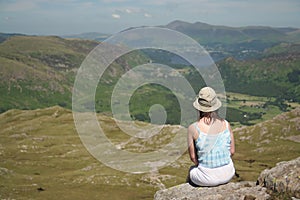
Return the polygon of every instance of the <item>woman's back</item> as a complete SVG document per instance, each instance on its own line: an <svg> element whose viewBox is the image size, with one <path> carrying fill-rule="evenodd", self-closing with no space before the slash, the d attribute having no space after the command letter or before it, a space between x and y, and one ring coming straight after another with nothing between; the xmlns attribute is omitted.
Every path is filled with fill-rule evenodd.
<svg viewBox="0 0 300 200"><path fill-rule="evenodd" d="M213 124L210 126L201 126L201 120L195 123L195 128L197 132L195 141L195 145L197 152L197 154L199 165L210 168L220 167L228 164L231 159L230 154L230 150L231 138L230 133L227 122L224 120L218 122L214 121L219 124ZM212 128L214 125L214 129Z"/></svg>

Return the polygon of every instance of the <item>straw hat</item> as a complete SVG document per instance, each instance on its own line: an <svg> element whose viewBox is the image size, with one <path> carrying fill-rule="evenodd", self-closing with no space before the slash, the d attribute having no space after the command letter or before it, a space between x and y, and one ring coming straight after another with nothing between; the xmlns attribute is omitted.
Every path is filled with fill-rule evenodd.
<svg viewBox="0 0 300 200"><path fill-rule="evenodd" d="M194 102L193 105L196 109L201 111L204 112L212 112L217 110L221 107L222 103L221 102L217 97L215 91L210 87L203 87L199 92L199 94L197 98Z"/></svg>

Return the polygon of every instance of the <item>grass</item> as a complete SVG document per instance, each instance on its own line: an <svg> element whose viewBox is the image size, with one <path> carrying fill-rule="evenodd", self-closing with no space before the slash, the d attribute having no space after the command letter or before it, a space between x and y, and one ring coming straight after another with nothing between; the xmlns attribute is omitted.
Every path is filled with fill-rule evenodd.
<svg viewBox="0 0 300 200"><path fill-rule="evenodd" d="M71 111L56 106L44 109L30 110L10 110L0 115L1 136L0 145L0 198L9 199L51 199L55 198L64 199L76 199L80 198L91 199L153 199L154 192L162 188L174 186L185 182L188 170L192 164L186 152L177 160L170 165L151 173L133 174L123 172L109 168L90 155L84 147L79 138L75 128ZM274 119L251 126L234 129L236 144L236 153L233 158L239 178L235 177L233 181L250 180L255 181L259 174L263 169L272 167L280 161L293 159L299 155L299 143L286 139L290 136L299 135L297 128L299 113L299 108L297 112L293 111L288 113L279 115ZM174 127L168 126L162 133L155 136L149 140L133 139L119 130L115 123L110 117L98 114L98 118L103 125L110 140L115 144L125 143L123 147L127 151L142 152L152 151L165 145L169 140ZM139 122L142 126L146 123Z"/></svg>
<svg viewBox="0 0 300 200"><path fill-rule="evenodd" d="M142 188L135 189L136 180L139 176L127 174L111 169L100 163L89 154L83 146L75 130L71 112L57 107L47 109L31 111L26 111L12 110L1 115L1 169L9 169L8 174L1 175L0 188L0 198L45 199L51 199L55 198L68 199L83 197L90 199L97 197L105 199L112 194L112 199L119 199L121 195L130 199L148 196L148 199L152 199L155 188L146 184L140 184ZM45 191L39 191L38 188L43 188ZM54 116L56 112L59 116Z"/></svg>
<svg viewBox="0 0 300 200"><path fill-rule="evenodd" d="M97 42L78 40L66 40L58 37L30 36L16 36L8 39L0 44L0 60L1 64L0 83L0 91L2 95L0 101L0 113L13 108L28 109L33 109L52 106L57 104L71 109L71 87L73 83L76 71L79 67L82 61L90 50L98 44Z"/></svg>
<svg viewBox="0 0 300 200"><path fill-rule="evenodd" d="M233 127L239 127L244 125L255 124L271 119L277 115L283 112L277 104L276 106L276 98L272 97L266 97L249 95L230 92L226 92L227 98L227 117L232 123ZM297 107L299 107L299 103L294 102L290 103L286 101L285 103L287 106L287 110L291 110Z"/></svg>

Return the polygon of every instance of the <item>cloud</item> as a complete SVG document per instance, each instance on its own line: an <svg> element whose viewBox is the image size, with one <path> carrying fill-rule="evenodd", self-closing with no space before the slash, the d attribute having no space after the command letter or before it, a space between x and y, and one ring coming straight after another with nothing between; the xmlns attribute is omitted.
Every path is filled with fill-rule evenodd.
<svg viewBox="0 0 300 200"><path fill-rule="evenodd" d="M126 14L137 14L143 12L143 9L136 7L126 7L124 8L120 8L116 9L116 12Z"/></svg>
<svg viewBox="0 0 300 200"><path fill-rule="evenodd" d="M120 15L116 14L112 14L112 17L116 19L120 19L122 17Z"/></svg>
<svg viewBox="0 0 300 200"><path fill-rule="evenodd" d="M147 13L145 13L144 16L148 18L151 18L153 16L151 14Z"/></svg>
<svg viewBox="0 0 300 200"><path fill-rule="evenodd" d="M126 10L125 8L125 12L129 14L132 13L132 10L127 8Z"/></svg>

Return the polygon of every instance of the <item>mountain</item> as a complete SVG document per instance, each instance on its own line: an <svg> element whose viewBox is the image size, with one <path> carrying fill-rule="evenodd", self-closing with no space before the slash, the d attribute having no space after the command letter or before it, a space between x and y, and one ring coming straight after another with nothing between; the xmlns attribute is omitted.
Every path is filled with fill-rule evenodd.
<svg viewBox="0 0 300 200"><path fill-rule="evenodd" d="M233 58L228 58L217 63L219 69L224 81L225 86L228 92L229 91L261 96L277 97L286 100L300 102L300 70L299 66L300 54L300 44L285 44L287 43L278 45L266 50L262 55L262 58L245 61L240 61Z"/></svg>
<svg viewBox="0 0 300 200"><path fill-rule="evenodd" d="M227 57L231 56L237 59L243 60L246 59L259 57L262 52L266 49L284 42L292 42L290 43L300 42L300 29L290 27L282 28L278 28L262 26L233 27L212 25L200 22L192 23L176 20L164 26L160 26L181 32L193 38L206 48L214 60L218 61Z"/></svg>
<svg viewBox="0 0 300 200"><path fill-rule="evenodd" d="M299 66L300 48L298 42L290 42L300 34L299 29L293 28L251 27L240 27L236 28L223 26L215 26L199 22L195 23L190 23L179 21L175 21L165 26L166 27L180 31L204 42L206 49L215 60L224 81L225 87L227 92L239 93L271 98L263 100L259 109L251 109L247 106L234 106L230 108L228 114L233 121L243 124L251 124L254 119L264 118L267 108L274 106L283 111L289 110L287 102L300 102L299 78ZM56 105L71 108L71 91L77 70L88 53L100 43L98 41L90 40L63 38L55 36L21 36L7 33L6 40L0 43L0 61L1 65L0 80L0 91L2 95L0 102L0 112L13 108L32 109ZM96 93L96 112L111 112L111 103L110 98L115 85L121 76L134 67L148 62L161 63L170 66L185 76L196 92L205 85L202 79L191 66L184 62L174 54L158 50L154 51L146 50L142 51L135 51L118 59L107 69L99 83ZM167 123L176 124L179 120L180 112L177 100L172 92L165 88L155 85L147 85L140 88L134 93L130 103L130 111L134 119L146 121L150 120L148 112L152 105L157 104L164 105L168 113ZM79 37L91 37L100 36L96 33L77 35ZM249 119L243 118L244 115L251 116ZM147 102L142 99L148 95ZM231 100L229 107L235 103Z"/></svg>
<svg viewBox="0 0 300 200"><path fill-rule="evenodd" d="M290 35L296 34L300 29L292 28L277 28L262 26L233 27L212 25L200 22L192 23L177 20L170 23L161 27L164 27L178 31L186 34L198 40L200 44L207 45L205 44L222 43L226 44L248 42L252 41L257 40L264 42L282 42L287 41L294 42Z"/></svg>
<svg viewBox="0 0 300 200"><path fill-rule="evenodd" d="M16 36L10 37L0 44L0 61L1 65L0 80L0 90L1 94L0 107L1 112L14 108L25 109L33 109L59 105L71 109L71 92L77 70L88 53L100 43L96 41L76 39L65 39L54 36ZM300 50L298 44L282 43L265 50L261 53L260 58L248 60L238 60L232 57L220 60L217 64L223 78L227 92L249 94L256 97L248 97L232 94L228 98L228 115L233 122L237 122L237 126L241 124L251 124L272 116L280 111L286 111L290 108L286 101L293 102L299 102L299 56ZM195 69L179 59L173 54L162 51L144 50L146 51L134 51L118 59L109 66L102 77L97 88L95 100L96 111L111 113L111 96L115 85L122 75L134 67L149 62L166 64L184 75L196 92L205 85L200 75L196 73ZM149 122L150 118L148 113L152 105L159 104L164 106L168 114L167 123L177 125L180 121L180 107L176 98L172 91L158 85L149 84L139 87L131 97L129 107L132 118ZM246 101L251 102L253 98L257 100L258 104L242 103Z"/></svg>
<svg viewBox="0 0 300 200"><path fill-rule="evenodd" d="M0 107L1 111L13 108L31 109L36 108L59 104L63 106L70 106L71 94L71 90L76 72L85 57L98 43L94 41L76 40L68 40L53 36L14 36L8 38L0 44L0 61L1 65L0 80L0 90L1 94Z"/></svg>
<svg viewBox="0 0 300 200"><path fill-rule="evenodd" d="M29 110L20 110L14 109L0 114L1 135L0 146L0 199L52 199L56 198L71 199L144 199L152 199L155 191L177 185L185 182L189 168L192 164L186 152L179 159L162 169L144 174L131 174L112 169L95 159L84 147L75 128L72 111L56 106L43 109ZM238 176L234 178L232 182L243 181L255 181L262 170L273 167L279 162L293 159L299 156L300 151L299 146L299 122L300 112L299 108L289 112L283 113L270 120L251 126L233 129L236 143L236 152L233 158ZM178 130L179 126L165 125L161 132L153 137L141 139L127 135L118 127L114 119L105 115L97 114L97 118L110 141L116 146L120 146L124 150L141 153L157 150L168 143L173 136L174 131ZM118 121L124 126L128 126L126 122Z"/></svg>
<svg viewBox="0 0 300 200"><path fill-rule="evenodd" d="M158 26L160 27L167 28L181 32L193 38L206 48L210 53L213 58L217 61L229 56L232 56L238 59L244 59L256 57L267 48L269 48L282 42L300 42L300 29L291 27L278 27L257 26L235 27L213 25L201 22L190 23L184 21L177 20L165 25ZM93 40L102 41L110 36L109 34L104 34L95 32L86 33L61 36L65 38L76 38ZM123 31L133 29L136 27L131 27ZM142 26L138 28L145 27Z"/></svg>

